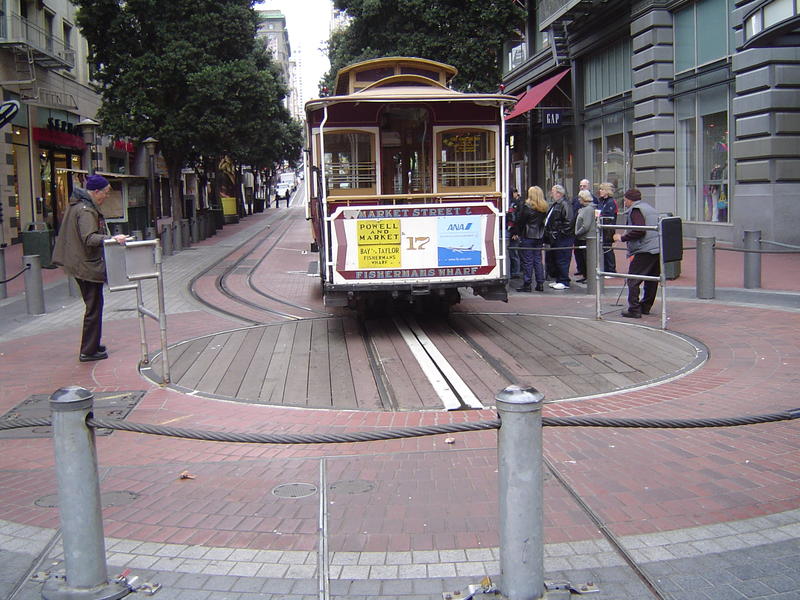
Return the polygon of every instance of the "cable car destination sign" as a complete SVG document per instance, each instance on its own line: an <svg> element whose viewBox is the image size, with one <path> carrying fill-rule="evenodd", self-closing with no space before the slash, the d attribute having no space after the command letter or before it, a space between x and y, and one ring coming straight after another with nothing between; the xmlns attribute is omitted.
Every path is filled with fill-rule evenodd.
<svg viewBox="0 0 800 600"><path fill-rule="evenodd" d="M333 217L333 239L336 250L335 278L342 282L436 278L472 278L491 275L496 268L496 250L493 240L498 221L498 212L490 203L465 205L455 204L446 206L414 205L379 208L339 208Z"/></svg>

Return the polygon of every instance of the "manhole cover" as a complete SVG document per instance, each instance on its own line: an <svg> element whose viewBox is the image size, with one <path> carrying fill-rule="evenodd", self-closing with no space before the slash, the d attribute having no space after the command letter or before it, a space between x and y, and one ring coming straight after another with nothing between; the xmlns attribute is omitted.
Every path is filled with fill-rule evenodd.
<svg viewBox="0 0 800 600"><path fill-rule="evenodd" d="M357 494L369 492L375 489L375 484L369 481L363 480L346 480L333 483L329 486L330 491L335 492L339 492L349 494Z"/></svg>
<svg viewBox="0 0 800 600"><path fill-rule="evenodd" d="M94 392L93 416L97 418L124 419L129 413L137 405L144 395L144 391L125 391L121 392ZM0 417L0 422L7 423L13 423L16 419L29 418L47 418L51 416L49 401L50 394L36 394L29 397ZM9 429L0 432L0 439L5 438L11 439L52 437L52 427L38 426L34 427ZM113 431L109 429L95 428L95 435L110 435Z"/></svg>
<svg viewBox="0 0 800 600"><path fill-rule="evenodd" d="M139 498L140 494L129 491L113 491L101 493L101 507L105 508L115 506L121 506L129 504ZM38 499L33 503L37 506L45 508L54 508L58 507L58 494L51 494Z"/></svg>
<svg viewBox="0 0 800 600"><path fill-rule="evenodd" d="M317 492L317 488L315 485L307 483L288 483L276 486L272 491L273 494L279 497L288 498L300 498L310 496Z"/></svg>

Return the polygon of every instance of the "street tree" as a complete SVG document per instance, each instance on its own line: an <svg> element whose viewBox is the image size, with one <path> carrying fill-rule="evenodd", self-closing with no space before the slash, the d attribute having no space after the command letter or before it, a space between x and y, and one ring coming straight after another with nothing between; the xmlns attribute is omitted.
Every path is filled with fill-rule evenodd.
<svg viewBox="0 0 800 600"><path fill-rule="evenodd" d="M106 133L138 139L157 137L168 170L173 202L172 215L183 217L179 197L179 178L182 167L204 155L221 156L231 153L246 139L244 131L252 135L253 115L260 126L269 115L277 115L286 90L269 64L269 56L255 43L258 17L251 0L73 0L77 7L77 23L88 42L93 79L98 86L102 101L98 116Z"/></svg>
<svg viewBox="0 0 800 600"><path fill-rule="evenodd" d="M462 91L483 92L497 91L502 75L502 55L504 42L514 37L525 23L526 11L515 0L395 0L391 2L376 0L334 0L334 7L348 17L348 24L332 33L327 46L332 67L322 82L331 90L336 72L344 66L358 61L387 56L413 56L434 60L455 66L460 73L453 81L454 87Z"/></svg>

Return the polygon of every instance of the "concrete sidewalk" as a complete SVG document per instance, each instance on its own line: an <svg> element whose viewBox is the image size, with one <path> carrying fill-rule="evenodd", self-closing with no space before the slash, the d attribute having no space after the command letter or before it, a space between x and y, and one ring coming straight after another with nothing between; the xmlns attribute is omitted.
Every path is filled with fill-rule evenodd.
<svg viewBox="0 0 800 600"><path fill-rule="evenodd" d="M289 447L188 441L118 432L97 439L103 493L130 493L131 502L107 506L103 512L110 574L129 568L142 579L163 584L156 598L294 599L333 598L431 599L498 573L495 432L457 434L452 445L437 436L391 442ZM721 430L545 430L546 457L668 599L800 598L800 428L797 421ZM586 401L546 406L548 414L694 417L753 414L798 407L797 381L800 353L800 257L763 255L763 290L740 289L741 254L717 252L717 300L693 300L694 272L688 251L680 279L668 285L674 307L669 327L708 346L710 361L690 375L655 387ZM111 358L91 365L75 360L83 303L69 294L59 270L48 276L45 316L27 316L21 295L0 302L0 410L3 414L34 394L47 394L64 385L79 385L98 392L144 391L144 397L127 418L131 421L230 431L332 432L492 418L492 410L454 413L362 413L351 411L313 411L236 404L183 395L151 384L137 373L138 333L133 292L106 293L105 336ZM46 438L0 439L0 599L17 600L40 598L41 583L30 579L31 573L63 570L57 510L40 501L55 492L51 442ZM548 579L599 585L598 599L646 599L654 596L555 477L545 481L545 570ZM274 223L279 208L227 226L217 235L164 260L170 344L242 326L236 320L206 308L186 291L192 278ZM589 301L576 287L568 296L513 294L508 306L465 298L463 307L474 310L590 316ZM268 264L264 275L278 295L309 294L305 302L314 301L314 282L290 283L278 264ZM299 482L316 485L316 494L287 499L273 493L281 485ZM295 230L281 243L291 250L307 248L300 211ZM327 517L328 553L319 553L320 511ZM320 591L323 571L328 574L329 589ZM144 304L154 305L153 290L148 288ZM185 469L197 478L178 479ZM619 290L608 288L609 302Z"/></svg>

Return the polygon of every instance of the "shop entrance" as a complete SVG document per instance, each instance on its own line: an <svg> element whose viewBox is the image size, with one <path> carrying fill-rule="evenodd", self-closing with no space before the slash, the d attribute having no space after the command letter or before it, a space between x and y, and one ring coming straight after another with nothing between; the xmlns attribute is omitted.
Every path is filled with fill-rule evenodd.
<svg viewBox="0 0 800 600"><path fill-rule="evenodd" d="M42 219L57 232L69 202L73 187L79 182L73 182L74 170L80 169L80 156L70 151L55 149L42 149L40 156L40 197L42 201Z"/></svg>

